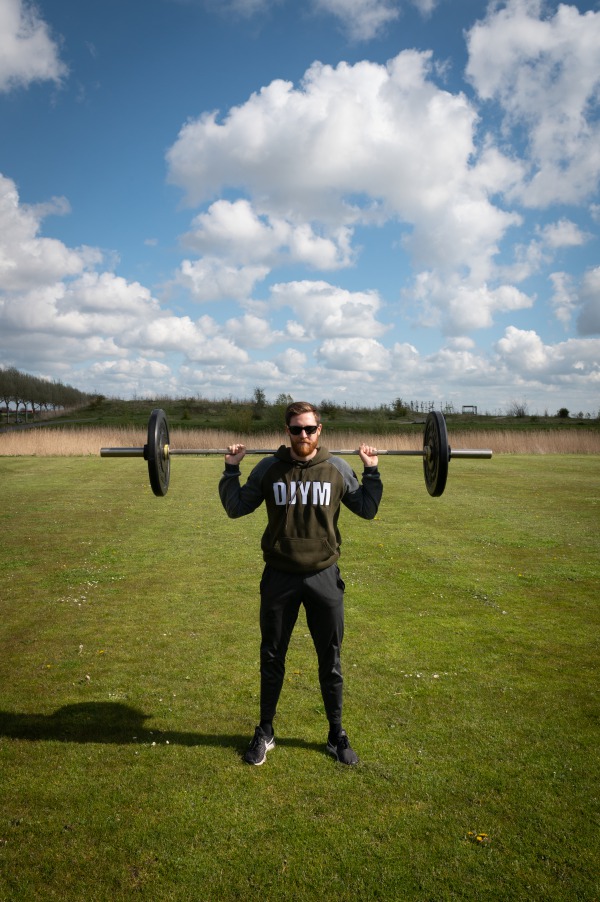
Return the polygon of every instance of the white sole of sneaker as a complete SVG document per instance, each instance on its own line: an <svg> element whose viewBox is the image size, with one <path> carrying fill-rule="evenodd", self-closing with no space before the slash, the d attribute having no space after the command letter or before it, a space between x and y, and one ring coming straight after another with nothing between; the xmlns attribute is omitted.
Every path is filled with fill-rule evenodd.
<svg viewBox="0 0 600 902"><path fill-rule="evenodd" d="M266 759L267 752L275 747L275 742L274 737L267 741L265 749L265 753L263 757L260 761L254 762L249 761L244 757L244 761L252 766L260 766L265 763Z"/></svg>

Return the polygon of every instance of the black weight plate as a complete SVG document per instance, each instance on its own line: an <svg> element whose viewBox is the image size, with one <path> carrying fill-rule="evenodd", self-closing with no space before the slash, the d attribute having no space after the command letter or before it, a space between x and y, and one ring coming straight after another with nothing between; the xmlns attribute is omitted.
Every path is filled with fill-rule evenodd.
<svg viewBox="0 0 600 902"><path fill-rule="evenodd" d="M150 482L153 491L156 496L165 496L168 490L170 475L170 458L165 452L165 446L169 446L169 433L166 415L162 409L154 409L151 414L148 425L148 441L145 455L147 459Z"/></svg>
<svg viewBox="0 0 600 902"><path fill-rule="evenodd" d="M432 411L428 415L425 425L423 451L423 464L425 481L428 493L434 497L442 495L446 485L450 453L444 416L438 411Z"/></svg>

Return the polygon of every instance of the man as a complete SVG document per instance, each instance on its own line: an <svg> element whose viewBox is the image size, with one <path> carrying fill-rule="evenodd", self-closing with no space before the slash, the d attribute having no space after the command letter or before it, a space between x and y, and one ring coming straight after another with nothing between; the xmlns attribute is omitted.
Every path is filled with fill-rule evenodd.
<svg viewBox="0 0 600 902"><path fill-rule="evenodd" d="M265 566L261 581L260 721L243 759L249 764L261 765L275 744L273 722L284 678L286 653L301 603L305 607L307 622L317 653L320 688L329 724L326 751L343 764L352 765L359 761L342 726L342 677L340 654L344 628L344 585L337 565L341 540L337 525L341 504L365 519L374 519L383 493L375 448L361 444L359 454L364 466L361 485L349 464L341 458L332 456L318 444L322 429L317 408L306 402L294 402L287 407L285 417L289 446L282 445L275 454L264 458L254 467L246 483L241 487L239 465L245 454L245 445L231 444L225 457L225 470L219 484L220 497L228 516L234 518L250 514L265 500L268 523L261 542Z"/></svg>

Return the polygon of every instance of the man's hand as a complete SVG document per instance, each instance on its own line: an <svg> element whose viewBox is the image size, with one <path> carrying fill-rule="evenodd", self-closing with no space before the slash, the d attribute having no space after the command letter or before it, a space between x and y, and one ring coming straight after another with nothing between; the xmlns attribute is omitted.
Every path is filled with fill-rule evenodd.
<svg viewBox="0 0 600 902"><path fill-rule="evenodd" d="M225 455L225 464L238 465L244 457L246 452L246 447L242 444L234 444L229 446L228 447L228 454Z"/></svg>
<svg viewBox="0 0 600 902"><path fill-rule="evenodd" d="M373 447L362 443L358 449L360 457L365 467L376 467L378 464L377 448Z"/></svg>

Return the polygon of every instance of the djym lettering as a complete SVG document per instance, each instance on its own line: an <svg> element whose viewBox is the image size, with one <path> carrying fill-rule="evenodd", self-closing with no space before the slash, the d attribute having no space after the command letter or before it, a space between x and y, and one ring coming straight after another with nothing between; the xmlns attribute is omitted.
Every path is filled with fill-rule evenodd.
<svg viewBox="0 0 600 902"><path fill-rule="evenodd" d="M300 482L291 481L289 486L285 483L281 481L273 484L274 498L276 505L281 505L301 503L306 505L310 503L314 505L329 506L331 502L331 483L327 482L314 481Z"/></svg>

